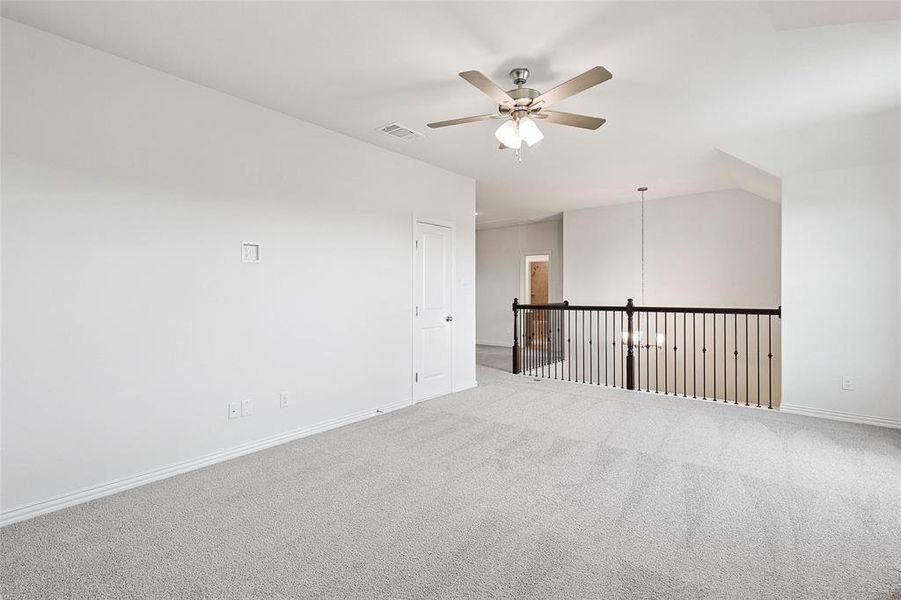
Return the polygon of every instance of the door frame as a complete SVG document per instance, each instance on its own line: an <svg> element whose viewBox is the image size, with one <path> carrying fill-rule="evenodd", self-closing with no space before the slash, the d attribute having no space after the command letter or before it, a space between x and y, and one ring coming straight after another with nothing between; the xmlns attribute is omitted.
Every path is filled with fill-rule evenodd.
<svg viewBox="0 0 901 600"><path fill-rule="evenodd" d="M531 302L530 291L529 269L528 266L530 262L544 262L542 261L530 261L529 259L533 257L543 256L547 256L548 270L548 302L553 302L552 293L551 275L550 270L553 259L553 254L551 250L539 250L535 251L525 251L521 253L520 270L520 292L523 304L527 304Z"/></svg>
<svg viewBox="0 0 901 600"><path fill-rule="evenodd" d="M416 382L415 377L417 356L417 337L415 308L416 304L415 292L416 262L416 230L417 224L423 224L443 227L450 230L451 283L450 298L450 315L455 319L451 321L450 334L450 342L451 346L450 359L450 371L451 393L455 392L454 371L455 367L454 352L456 322L454 301L456 289L456 230L455 223L445 220L419 216L413 214L411 224L411 261L410 265L411 279L411 303L410 307L411 329L411 356L410 375L411 405L437 396L417 398L416 393Z"/></svg>

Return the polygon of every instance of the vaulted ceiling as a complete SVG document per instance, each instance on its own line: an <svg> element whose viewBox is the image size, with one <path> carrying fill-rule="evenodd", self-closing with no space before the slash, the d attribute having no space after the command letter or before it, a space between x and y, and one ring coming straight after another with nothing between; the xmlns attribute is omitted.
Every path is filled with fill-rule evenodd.
<svg viewBox="0 0 901 600"><path fill-rule="evenodd" d="M875 119L874 132L883 131L877 119L896 113L899 102L899 3L890 2L696 2L507 3L69 2L3 2L4 16L476 179L480 223L487 225L543 218L561 211L635 199L637 185L647 185L656 197L740 187L777 201L779 165L765 164L774 151L794 159L813 150L802 145L812 130L828 137L831 124L864 118ZM546 89L596 65L604 65L615 78L558 104L555 109L604 117L608 123L594 132L541 123L546 139L525 152L522 164L508 151L498 151L493 135L496 120L431 131L424 123L493 111L492 102L457 76L463 70L478 69L507 88L509 69L523 65L531 70L530 87ZM379 133L379 126L396 121L425 135L407 142ZM780 143L782 132L792 132L796 147Z"/></svg>

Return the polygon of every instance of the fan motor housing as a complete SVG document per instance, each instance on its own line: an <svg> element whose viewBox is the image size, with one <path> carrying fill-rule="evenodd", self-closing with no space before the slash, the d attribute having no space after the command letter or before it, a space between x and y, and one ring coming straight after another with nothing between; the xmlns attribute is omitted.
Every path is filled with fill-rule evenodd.
<svg viewBox="0 0 901 600"><path fill-rule="evenodd" d="M527 81L530 74L529 69L521 67L512 69L509 73L509 75L513 81L514 85L520 86L524 85Z"/></svg>
<svg viewBox="0 0 901 600"><path fill-rule="evenodd" d="M540 95L540 91L530 88L519 87L511 90L507 91L508 95L512 98L517 106L527 107L531 102L532 100ZM499 113L506 115L511 112L511 108L499 104Z"/></svg>

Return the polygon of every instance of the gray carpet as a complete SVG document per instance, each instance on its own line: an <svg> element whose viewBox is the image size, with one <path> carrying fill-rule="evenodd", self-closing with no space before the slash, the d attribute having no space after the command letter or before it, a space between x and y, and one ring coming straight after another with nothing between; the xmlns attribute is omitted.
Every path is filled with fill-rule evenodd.
<svg viewBox="0 0 901 600"><path fill-rule="evenodd" d="M509 347L503 347L487 345L477 345L477 364L508 372L512 372L512 349Z"/></svg>
<svg viewBox="0 0 901 600"><path fill-rule="evenodd" d="M563 382L539 382L481 366L479 387L2 529L2 599L35 598L881 598L901 598L901 432L690 400L656 397Z"/></svg>

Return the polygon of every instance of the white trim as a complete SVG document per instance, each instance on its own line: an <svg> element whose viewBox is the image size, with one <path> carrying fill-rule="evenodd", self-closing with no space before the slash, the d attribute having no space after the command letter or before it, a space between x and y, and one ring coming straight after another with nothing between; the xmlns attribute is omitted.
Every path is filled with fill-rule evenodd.
<svg viewBox="0 0 901 600"><path fill-rule="evenodd" d="M528 265L532 262L547 262L548 266L548 302L553 302L551 290L551 266L553 259L553 254L551 250L542 250L538 251L525 251L521 253L521 259L519 267L520 273L520 286L521 304L527 304L531 303L530 292L530 282L529 269ZM530 258L546 257L546 259L530 260Z"/></svg>
<svg viewBox="0 0 901 600"><path fill-rule="evenodd" d="M13 508L0 513L0 526L6 525L87 502L123 491L258 451L386 413L412 405L409 400L402 400L374 409L368 409L270 436L167 466L124 477L98 485L84 488Z"/></svg>
<svg viewBox="0 0 901 600"><path fill-rule="evenodd" d="M464 391L478 387L478 381L474 381L459 387L454 387L452 393L456 393L459 392Z"/></svg>
<svg viewBox="0 0 901 600"><path fill-rule="evenodd" d="M901 429L901 418L872 416L826 409L808 407L783 403L779 409L782 412L855 423Z"/></svg>

